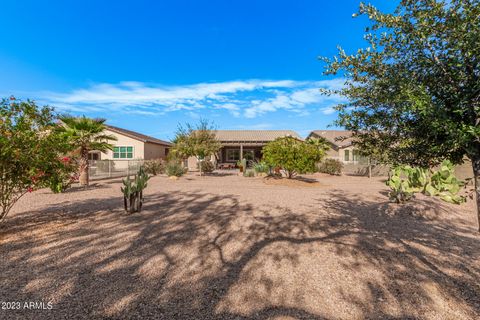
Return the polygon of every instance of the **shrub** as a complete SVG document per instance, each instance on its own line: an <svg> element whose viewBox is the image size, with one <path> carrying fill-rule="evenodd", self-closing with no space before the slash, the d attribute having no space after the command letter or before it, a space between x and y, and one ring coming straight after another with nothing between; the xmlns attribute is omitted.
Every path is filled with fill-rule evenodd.
<svg viewBox="0 0 480 320"><path fill-rule="evenodd" d="M201 171L202 172L206 173L210 173L214 171L215 167L212 161L204 160L205 161L201 161L196 165L200 167Z"/></svg>
<svg viewBox="0 0 480 320"><path fill-rule="evenodd" d="M180 177L185 173L185 169L180 161L170 161L166 163L165 170L168 176L173 176Z"/></svg>
<svg viewBox="0 0 480 320"><path fill-rule="evenodd" d="M264 161L269 165L273 167L280 167L288 178L292 178L298 173L316 172L316 164L322 159L325 154L325 149L311 143L307 143L293 137L288 136L280 138L268 143L263 149L263 153Z"/></svg>
<svg viewBox="0 0 480 320"><path fill-rule="evenodd" d="M162 159L156 159L152 160L146 160L143 165L145 172L148 174L154 175L161 174L165 173L165 161Z"/></svg>
<svg viewBox="0 0 480 320"><path fill-rule="evenodd" d="M256 173L268 173L270 171L270 167L264 162L256 162L253 164L253 168Z"/></svg>
<svg viewBox="0 0 480 320"><path fill-rule="evenodd" d="M52 175L49 180L48 185L52 192L57 193L61 193L65 191L70 187L72 183L78 180L78 168L77 161L70 157L66 156L60 158L61 160L54 169L56 174Z"/></svg>
<svg viewBox="0 0 480 320"><path fill-rule="evenodd" d="M254 170L248 169L244 171L243 176L246 177L254 177L255 175L255 174Z"/></svg>
<svg viewBox="0 0 480 320"><path fill-rule="evenodd" d="M343 164L341 161L334 159L325 159L325 161L321 162L318 166L318 171L324 173L332 175L341 175L343 168Z"/></svg>
<svg viewBox="0 0 480 320"><path fill-rule="evenodd" d="M70 144L60 135L55 131L59 126L56 122L56 116L51 108L46 107L40 108L32 101L21 102L12 96L8 99L0 99L0 224L7 215L16 202L26 193L39 188L48 187L64 179L58 175L64 175L62 158L58 156L66 154L72 149ZM57 188L53 188L58 190L63 187Z"/></svg>

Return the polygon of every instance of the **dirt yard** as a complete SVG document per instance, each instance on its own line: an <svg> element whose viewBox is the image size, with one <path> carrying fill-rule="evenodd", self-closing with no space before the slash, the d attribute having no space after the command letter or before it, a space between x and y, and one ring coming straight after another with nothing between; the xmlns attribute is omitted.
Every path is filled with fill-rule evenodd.
<svg viewBox="0 0 480 320"><path fill-rule="evenodd" d="M98 182L95 187L55 195L43 189L24 197L0 229L0 303L0 319L318 319L413 318L430 319L480 319L480 241L472 202L459 206L446 204L431 198L419 197L407 206L389 204L385 185L380 178L308 176L299 183L282 184L277 182L225 174L203 177L190 174L176 181L163 177L152 178L146 191L144 209L140 214L124 215L119 180ZM24 302L45 302L45 310L25 307ZM21 302L20 310L5 310L14 307L4 302ZM48 301L53 308L48 310Z"/></svg>

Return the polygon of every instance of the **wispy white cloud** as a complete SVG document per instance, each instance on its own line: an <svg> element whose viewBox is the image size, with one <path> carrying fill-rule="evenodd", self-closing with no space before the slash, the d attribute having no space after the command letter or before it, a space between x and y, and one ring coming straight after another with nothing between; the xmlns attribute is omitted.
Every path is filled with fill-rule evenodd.
<svg viewBox="0 0 480 320"><path fill-rule="evenodd" d="M334 106L327 106L329 107L324 107L319 110L323 113L323 114L328 115L335 113L337 111L334 108Z"/></svg>
<svg viewBox="0 0 480 320"><path fill-rule="evenodd" d="M333 113L331 106L343 101L340 96L325 96L320 93L319 88L338 89L343 85L343 79L323 80L324 81L264 80L252 79L245 80L211 83L202 83L180 86L170 86L154 85L137 82L124 82L117 84L99 84L65 93L46 92L39 94L39 101L50 104L60 110L74 112L117 112L150 116L164 114L170 112L183 111L188 115L198 114L206 110L226 110L236 117L254 118L272 112L283 110L298 114L309 114L309 110L319 110L325 114Z"/></svg>

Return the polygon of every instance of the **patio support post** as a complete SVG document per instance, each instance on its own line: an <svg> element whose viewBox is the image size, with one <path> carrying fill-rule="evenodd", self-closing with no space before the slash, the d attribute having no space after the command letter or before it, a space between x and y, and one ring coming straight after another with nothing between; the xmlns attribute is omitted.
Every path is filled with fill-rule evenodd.
<svg viewBox="0 0 480 320"><path fill-rule="evenodd" d="M240 161L244 160L243 159L243 144L240 144Z"/></svg>

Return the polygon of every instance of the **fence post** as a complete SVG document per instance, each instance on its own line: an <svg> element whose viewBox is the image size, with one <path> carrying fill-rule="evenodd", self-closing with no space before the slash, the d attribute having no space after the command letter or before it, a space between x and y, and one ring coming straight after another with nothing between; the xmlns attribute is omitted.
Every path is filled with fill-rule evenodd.
<svg viewBox="0 0 480 320"><path fill-rule="evenodd" d="M109 163L108 168L109 178L111 178L111 164L112 160L108 160L108 165Z"/></svg>

